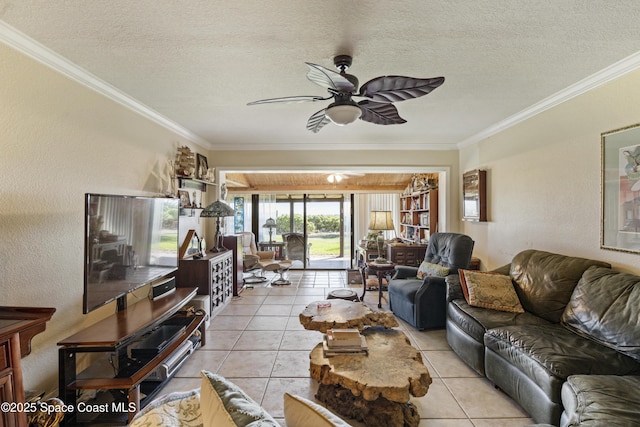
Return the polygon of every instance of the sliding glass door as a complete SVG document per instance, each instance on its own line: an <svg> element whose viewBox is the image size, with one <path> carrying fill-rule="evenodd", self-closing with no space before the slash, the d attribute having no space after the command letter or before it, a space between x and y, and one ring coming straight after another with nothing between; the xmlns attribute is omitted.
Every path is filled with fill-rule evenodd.
<svg viewBox="0 0 640 427"><path fill-rule="evenodd" d="M288 233L301 234L305 244L305 256L303 260L296 260L292 268L329 269L341 269L350 268L352 255L351 216L351 203L350 196L341 194L333 195L275 195L275 206L278 239L284 242Z"/></svg>

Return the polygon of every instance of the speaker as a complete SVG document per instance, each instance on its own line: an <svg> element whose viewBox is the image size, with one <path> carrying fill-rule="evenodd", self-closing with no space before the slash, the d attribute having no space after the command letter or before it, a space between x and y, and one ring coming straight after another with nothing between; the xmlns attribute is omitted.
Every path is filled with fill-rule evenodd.
<svg viewBox="0 0 640 427"><path fill-rule="evenodd" d="M151 292L150 296L152 300L155 300L166 296L175 291L176 285L176 281L174 276L170 278L163 281L152 285L151 288Z"/></svg>

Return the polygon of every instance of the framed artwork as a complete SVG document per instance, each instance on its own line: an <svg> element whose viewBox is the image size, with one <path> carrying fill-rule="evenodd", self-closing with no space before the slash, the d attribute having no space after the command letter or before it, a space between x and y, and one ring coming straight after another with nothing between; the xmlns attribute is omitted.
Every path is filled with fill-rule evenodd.
<svg viewBox="0 0 640 427"><path fill-rule="evenodd" d="M487 221L486 196L486 171L482 170L472 170L463 174L463 220L468 221L483 222Z"/></svg>
<svg viewBox="0 0 640 427"><path fill-rule="evenodd" d="M607 132L601 134L601 248L611 250L633 253L640 253L640 123L631 126Z"/></svg>
<svg viewBox="0 0 640 427"><path fill-rule="evenodd" d="M191 204L189 192L185 190L178 190L178 194L180 199L180 207L191 207Z"/></svg>
<svg viewBox="0 0 640 427"><path fill-rule="evenodd" d="M196 173L196 179L206 180L208 177L208 168L209 170L207 158L203 155L199 154L197 154Z"/></svg>

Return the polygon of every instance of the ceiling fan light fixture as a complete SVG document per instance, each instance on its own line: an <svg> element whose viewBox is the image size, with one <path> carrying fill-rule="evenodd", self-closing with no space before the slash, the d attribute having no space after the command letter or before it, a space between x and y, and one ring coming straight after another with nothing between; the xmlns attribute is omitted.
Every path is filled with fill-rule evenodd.
<svg viewBox="0 0 640 427"><path fill-rule="evenodd" d="M357 120L361 116L362 112L360 108L356 105L352 104L343 104L341 105L333 105L328 107L325 112L326 116L334 123L337 125L343 126L352 123Z"/></svg>

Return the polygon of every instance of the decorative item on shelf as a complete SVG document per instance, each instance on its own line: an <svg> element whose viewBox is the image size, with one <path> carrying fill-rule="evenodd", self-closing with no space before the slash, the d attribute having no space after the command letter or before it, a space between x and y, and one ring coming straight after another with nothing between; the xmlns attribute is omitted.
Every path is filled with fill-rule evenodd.
<svg viewBox="0 0 640 427"><path fill-rule="evenodd" d="M196 165L196 174L195 178L201 180L208 181L207 178L208 168L209 170L207 158L203 155L197 153L196 156L197 161Z"/></svg>
<svg viewBox="0 0 640 427"><path fill-rule="evenodd" d="M370 223L368 229L378 231L377 243L378 249L378 256L375 261L377 263L386 263L388 262L384 256L384 238L383 231L388 230L395 230L392 217L392 211L370 211Z"/></svg>
<svg viewBox="0 0 640 427"><path fill-rule="evenodd" d="M191 202L189 193L185 190L179 190L178 193L180 200L180 207L184 208L188 208L191 207Z"/></svg>
<svg viewBox="0 0 640 427"><path fill-rule="evenodd" d="M273 229L277 227L275 220L272 218L268 218L262 228L268 228L269 230L269 243L274 243L273 239L272 238Z"/></svg>
<svg viewBox="0 0 640 427"><path fill-rule="evenodd" d="M196 168L196 164L195 157L190 149L186 146L181 146L183 147L178 147L177 152L175 163L175 172L177 176L189 178L194 178Z"/></svg>
<svg viewBox="0 0 640 427"><path fill-rule="evenodd" d="M216 222L215 245L210 251L213 252L220 252L228 250L224 246L222 240L223 240L223 236L220 229L220 217L234 216L235 212L232 208L223 202L217 200L206 207L202 212L200 216L203 217L216 217Z"/></svg>
<svg viewBox="0 0 640 427"><path fill-rule="evenodd" d="M208 182L214 183L215 181L215 168L208 168L206 172L205 176L203 179Z"/></svg>

